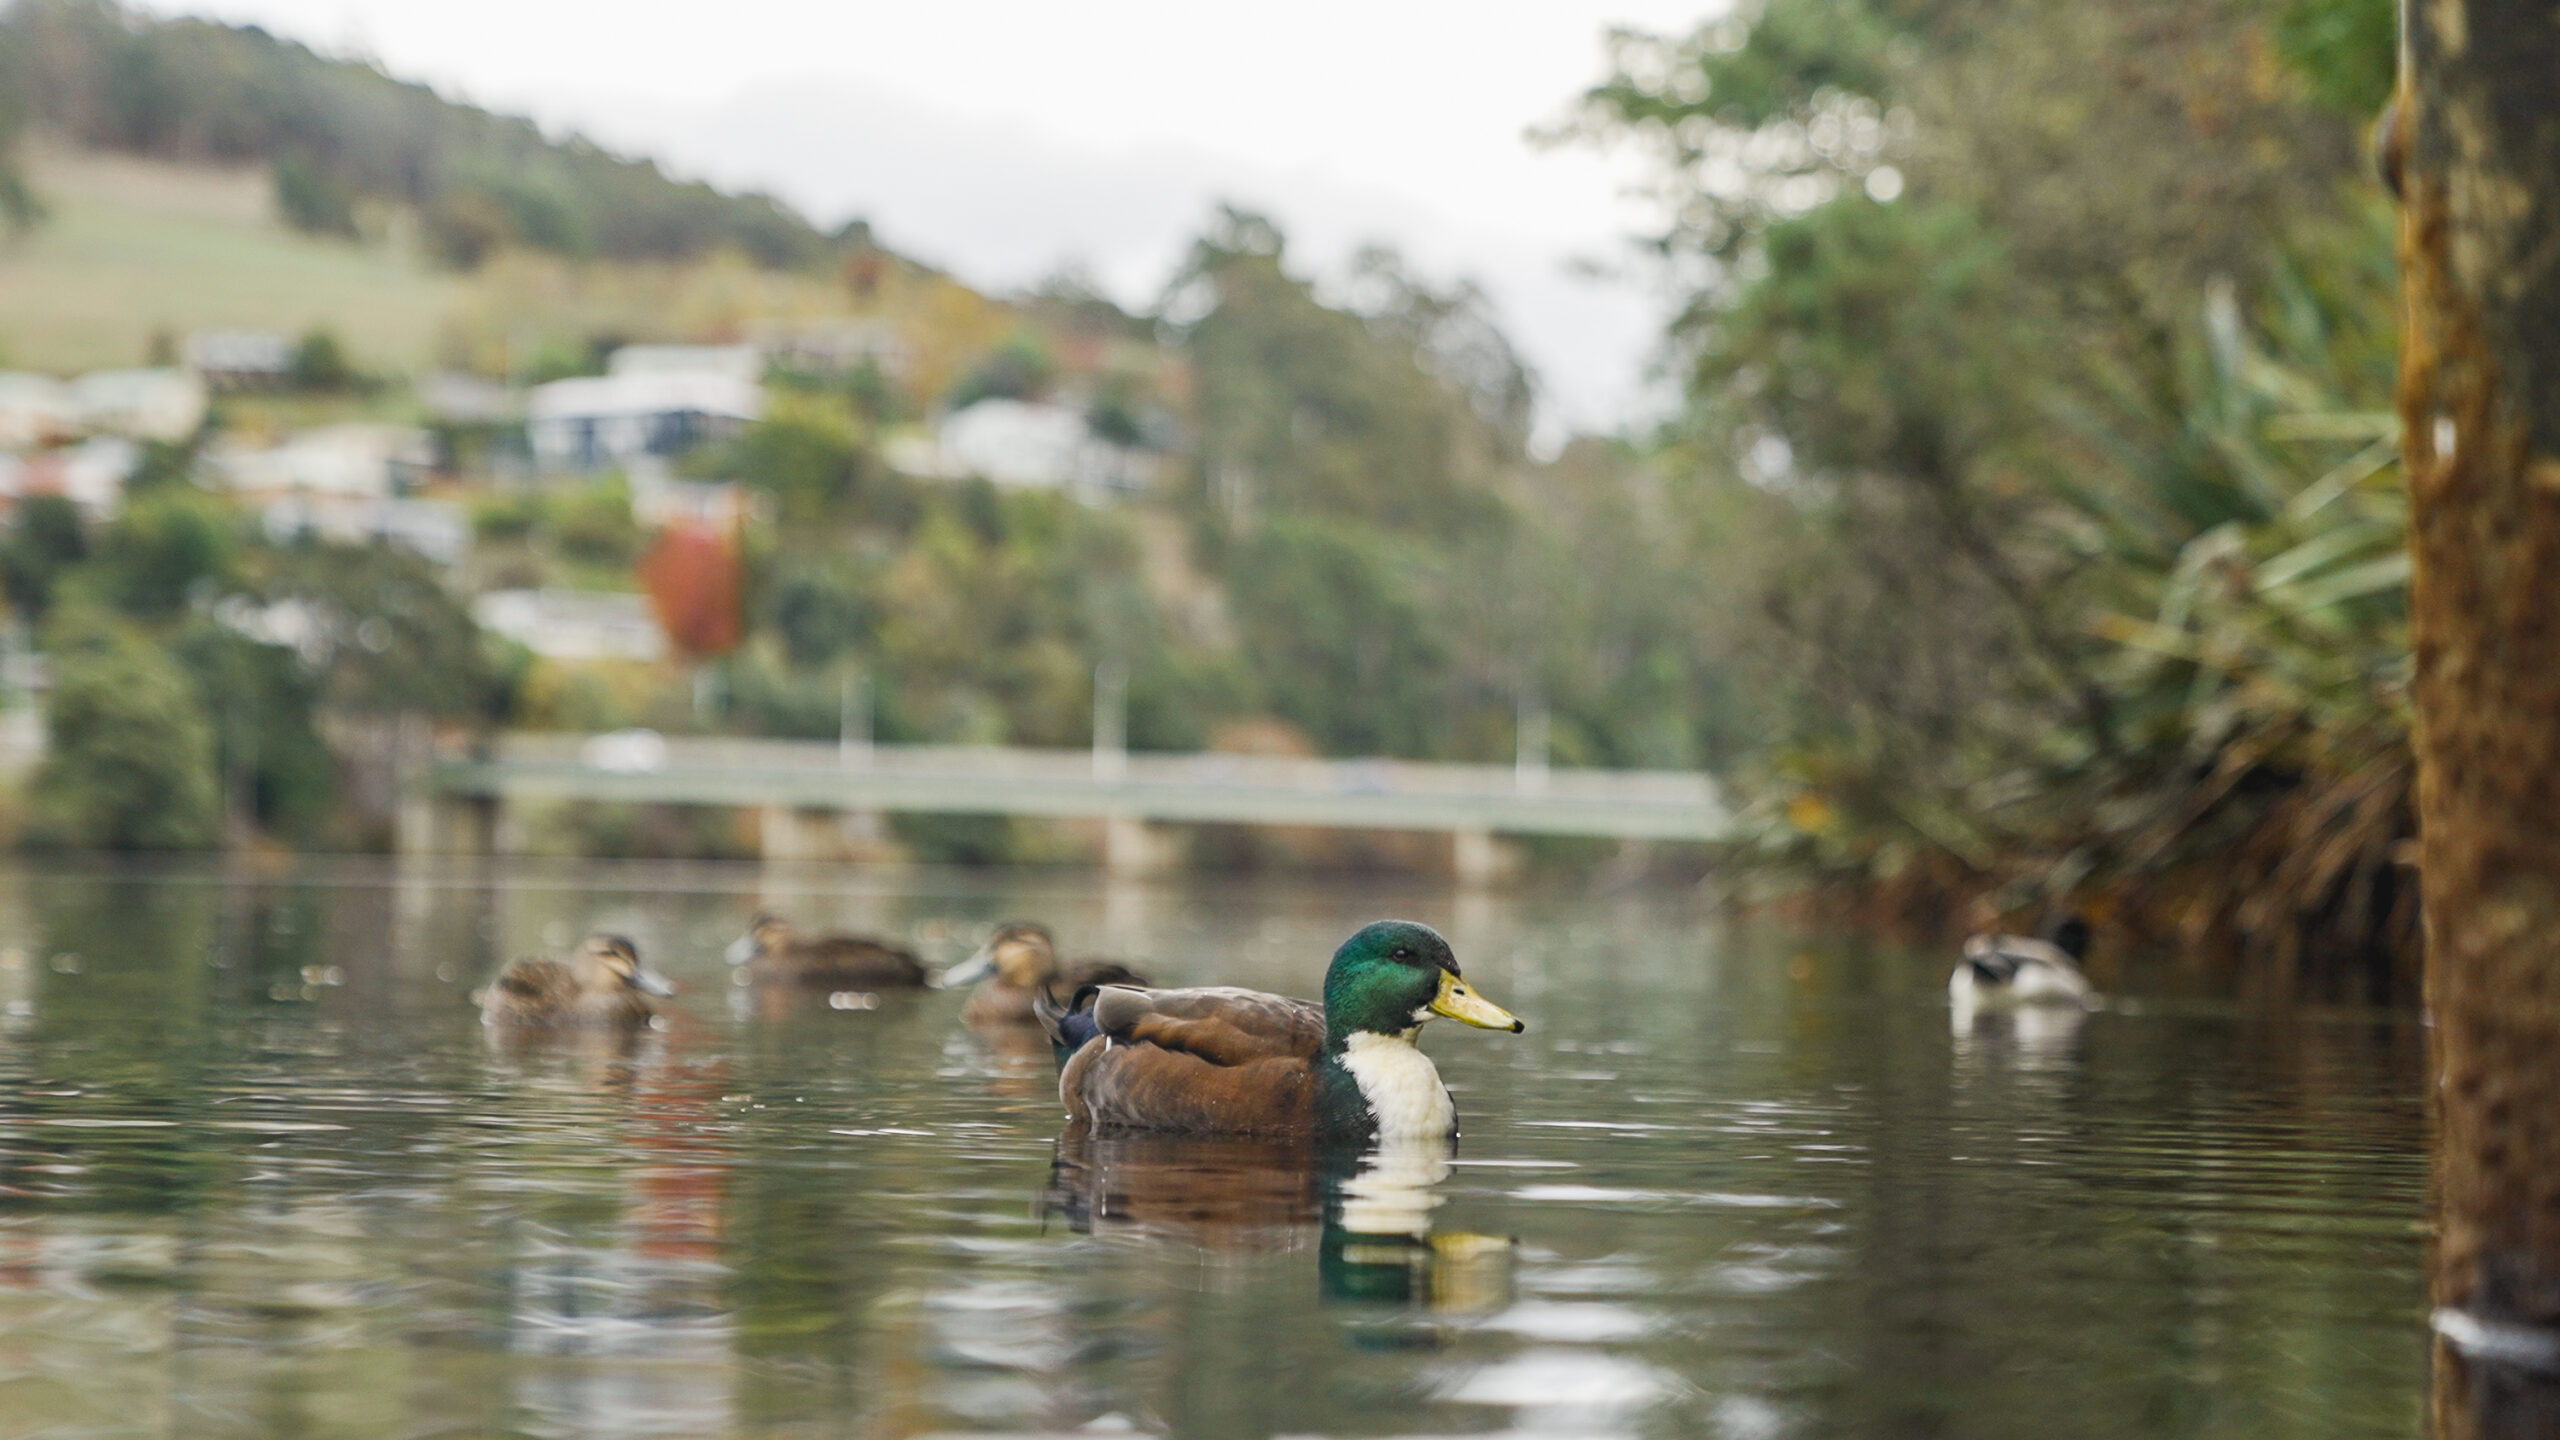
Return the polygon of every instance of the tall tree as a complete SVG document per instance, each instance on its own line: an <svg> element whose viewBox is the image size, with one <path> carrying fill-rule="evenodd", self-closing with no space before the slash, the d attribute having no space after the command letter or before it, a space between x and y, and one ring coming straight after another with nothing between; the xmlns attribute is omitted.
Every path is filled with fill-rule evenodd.
<svg viewBox="0 0 2560 1440"><path fill-rule="evenodd" d="M2398 168L2406 330L2399 406L2411 496L2412 614L2427 976L2440 1114L2434 1299L2439 1338L2433 1429L2444 1438L2560 1434L2560 824L2560 584L2560 259L2560 7L2549 0L2428 0L2403 5L2403 89L2384 133L2385 164Z"/></svg>

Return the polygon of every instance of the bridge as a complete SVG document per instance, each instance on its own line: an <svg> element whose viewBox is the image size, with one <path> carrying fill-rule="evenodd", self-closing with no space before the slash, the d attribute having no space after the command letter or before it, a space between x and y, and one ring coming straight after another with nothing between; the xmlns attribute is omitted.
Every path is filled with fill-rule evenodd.
<svg viewBox="0 0 2560 1440"><path fill-rule="evenodd" d="M398 826L403 851L499 853L516 847L507 807L528 800L738 807L759 811L763 853L769 862L847 859L886 813L983 814L1100 821L1105 866L1116 873L1144 873L1170 866L1176 853L1164 826L1200 824L1436 832L1452 837L1452 867L1462 879L1491 879L1505 867L1499 836L1580 836L1645 841L1711 841L1726 835L1730 821L1711 778L1702 774L1255 756L948 746L892 746L745 739L513 735L476 757L436 760L413 785Z"/></svg>

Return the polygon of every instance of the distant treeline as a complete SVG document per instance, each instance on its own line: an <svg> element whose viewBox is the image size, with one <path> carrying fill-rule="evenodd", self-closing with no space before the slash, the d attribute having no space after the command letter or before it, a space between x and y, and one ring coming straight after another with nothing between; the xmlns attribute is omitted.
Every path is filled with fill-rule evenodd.
<svg viewBox="0 0 2560 1440"><path fill-rule="evenodd" d="M53 131L90 146L189 162L262 163L272 167L284 216L307 231L353 233L365 201L415 206L441 259L466 268L503 244L620 260L674 260L732 247L768 267L795 267L822 259L835 242L770 195L729 195L703 183L672 180L653 161L616 156L580 138L547 140L533 122L446 100L425 85L398 80L365 63L327 58L263 30L192 19L153 20L104 0L16 0L0 23L0 125Z"/></svg>

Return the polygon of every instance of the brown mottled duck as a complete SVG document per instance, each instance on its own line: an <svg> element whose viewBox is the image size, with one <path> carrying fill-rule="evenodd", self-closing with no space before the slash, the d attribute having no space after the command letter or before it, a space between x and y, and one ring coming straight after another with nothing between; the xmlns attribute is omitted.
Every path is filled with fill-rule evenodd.
<svg viewBox="0 0 2560 1440"><path fill-rule="evenodd" d="M1142 975L1116 962L1094 959L1059 960L1050 931L1038 923L1016 921L1001 926L975 954L944 972L938 983L945 989L976 985L962 1011L963 1022L975 1027L1040 1024L1034 1005L1034 996L1044 994L1052 1007L1063 1008L1080 988L1109 984L1145 987L1150 983Z"/></svg>
<svg viewBox="0 0 2560 1440"><path fill-rule="evenodd" d="M510 962L480 996L483 1024L510 1029L633 1029L648 1026L657 1014L650 998L674 995L673 986L641 961L633 941L617 934L593 934L565 960L531 955Z"/></svg>
<svg viewBox="0 0 2560 1440"><path fill-rule="evenodd" d="M745 933L729 946L725 957L754 983L790 986L813 991L870 991L922 987L928 980L922 961L907 950L874 939L838 934L802 935L782 919L768 912L755 915Z"/></svg>

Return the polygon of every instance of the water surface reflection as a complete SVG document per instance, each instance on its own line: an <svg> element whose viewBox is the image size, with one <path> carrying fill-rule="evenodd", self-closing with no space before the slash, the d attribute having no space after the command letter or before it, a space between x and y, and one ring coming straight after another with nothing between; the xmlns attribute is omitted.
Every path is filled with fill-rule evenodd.
<svg viewBox="0 0 2560 1440"><path fill-rule="evenodd" d="M2048 1435L2065 1403L2075 1435L2375 1436L2412 1430L2422 1389L2420 1036L2410 1016L2332 1013L2262 1016L2176 996L2039 1029L2008 1015L1951 1027L1933 957L1714 926L1677 899L1511 901L1277 885L1098 893L1083 878L805 877L795 893L749 871L651 869L406 876L349 868L250 885L211 875L0 872L0 1435L891 1435L1127 1429L1182 1435ZM1533 1023L1500 1046L1429 1037L1465 1120L1463 1143L1338 1161L1253 1142L1182 1142L1066 1131L1042 1052L962 1029L958 994L885 995L876 1010L734 1004L720 950L754 909L897 936L948 963L997 918L1042 914L1077 948L1143 958L1166 983L1232 982L1306 993L1350 925L1389 912L1441 922L1470 970ZM463 997L509 954L566 944L592 925L623 931L685 987L664 1030L621 1044L492 1045Z"/></svg>

